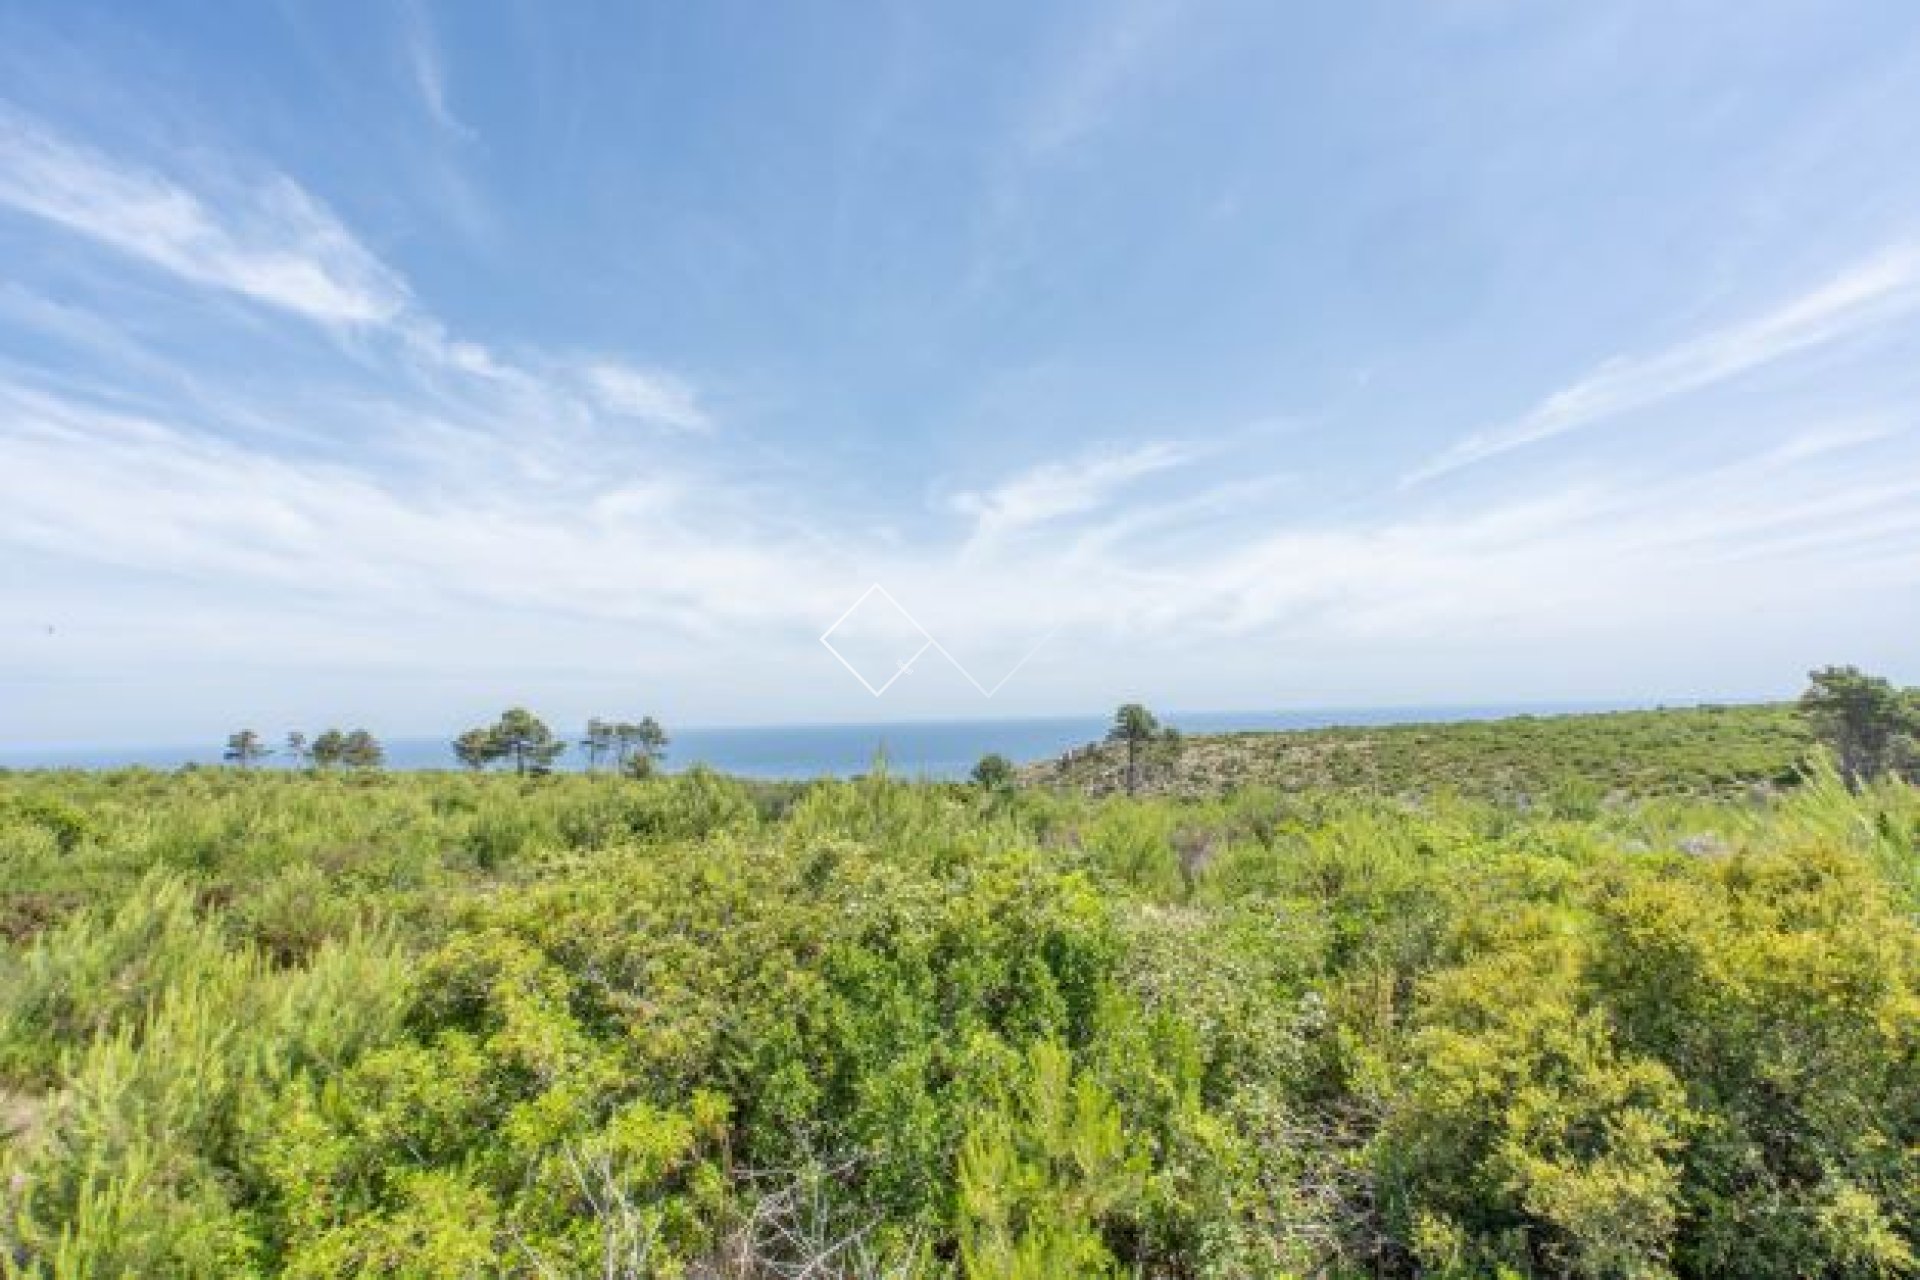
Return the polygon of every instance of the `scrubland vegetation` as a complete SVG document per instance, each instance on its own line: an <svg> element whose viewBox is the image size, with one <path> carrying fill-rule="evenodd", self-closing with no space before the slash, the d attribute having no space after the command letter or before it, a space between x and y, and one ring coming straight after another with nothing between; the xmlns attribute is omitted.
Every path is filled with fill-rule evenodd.
<svg viewBox="0 0 1920 1280"><path fill-rule="evenodd" d="M1737 797L1752 788L1791 785L1814 739L1804 716L1791 704L1778 704L1522 717L1492 721L1359 727L1181 737L1162 734L1133 742L1134 767L1128 769L1129 741L1121 736L1023 770L1027 783L1070 786L1098 793L1127 790L1130 772L1138 792L1194 797L1241 785L1364 791L1411 798L1445 791L1511 803L1581 792L1596 801L1657 796Z"/></svg>
<svg viewBox="0 0 1920 1280"><path fill-rule="evenodd" d="M1702 779L1631 799L1607 752L1638 762L1657 719L1593 718L1561 730L1595 754L1593 786L1489 800L1462 762L1443 786L1286 790L1250 785L1190 800L1009 787L1003 769L973 786L892 780L754 787L702 773L656 778L216 770L0 776L0 1264L9 1275L568 1276L1895 1276L1914 1272L1920 1214L1920 791L1893 778L1847 783L1782 712L1687 713L1674 731ZM1720 796L1711 740L1731 723L1734 782L1808 763L1800 785ZM1511 726L1463 726L1447 750L1479 760Z"/></svg>

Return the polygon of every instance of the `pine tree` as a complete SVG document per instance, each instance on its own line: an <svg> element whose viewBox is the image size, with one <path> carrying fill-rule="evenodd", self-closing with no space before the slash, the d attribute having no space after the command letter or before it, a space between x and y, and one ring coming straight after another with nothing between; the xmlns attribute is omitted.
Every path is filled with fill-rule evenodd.
<svg viewBox="0 0 1920 1280"><path fill-rule="evenodd" d="M228 737L224 758L244 770L249 769L256 763L272 753L256 731L249 729L233 733Z"/></svg>
<svg viewBox="0 0 1920 1280"><path fill-rule="evenodd" d="M621 769L634 777L651 776L665 756L670 740L660 723L653 716L647 716L637 723L624 723L614 726L616 740L619 745L618 757Z"/></svg>
<svg viewBox="0 0 1920 1280"><path fill-rule="evenodd" d="M363 729L356 729L347 734L342 745L341 760L349 768L365 770L380 768L384 763L384 748L373 735Z"/></svg>
<svg viewBox="0 0 1920 1280"><path fill-rule="evenodd" d="M990 791L1004 790L1011 785L1015 768L1006 756L998 753L989 753L981 757L972 772L972 780L984 789Z"/></svg>
<svg viewBox="0 0 1920 1280"><path fill-rule="evenodd" d="M586 754L588 772L595 772L601 758L613 751L615 743L615 731L618 726L595 717L590 719L580 744Z"/></svg>
<svg viewBox="0 0 1920 1280"><path fill-rule="evenodd" d="M1856 667L1827 667L1810 673L1810 685L1799 704L1819 738L1834 752L1841 774L1851 787L1890 772L1904 772L1912 757L1914 740L1920 737L1920 691L1901 691L1884 678L1866 675Z"/></svg>
<svg viewBox="0 0 1920 1280"><path fill-rule="evenodd" d="M1126 788L1129 795L1136 793L1139 777L1139 755L1143 746L1154 738L1160 731L1159 721L1143 704L1129 703L1118 708L1107 736L1110 741L1124 742L1127 756L1126 773Z"/></svg>
<svg viewBox="0 0 1920 1280"><path fill-rule="evenodd" d="M490 728L477 727L465 731L454 740L453 749L455 756L464 767L477 772L484 769L502 755L499 746Z"/></svg>
<svg viewBox="0 0 1920 1280"><path fill-rule="evenodd" d="M345 762L347 737L338 728L329 728L318 735L312 742L310 757L315 767L323 770L339 766Z"/></svg>
<svg viewBox="0 0 1920 1280"><path fill-rule="evenodd" d="M556 759L565 751L567 743L555 738L548 726L531 712L523 708L513 708L504 713L490 731L500 757L513 760L517 775L550 773Z"/></svg>

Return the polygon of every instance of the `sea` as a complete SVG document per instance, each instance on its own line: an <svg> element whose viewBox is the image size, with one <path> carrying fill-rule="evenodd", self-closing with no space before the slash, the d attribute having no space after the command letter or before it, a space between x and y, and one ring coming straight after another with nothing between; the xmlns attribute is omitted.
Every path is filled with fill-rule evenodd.
<svg viewBox="0 0 1920 1280"><path fill-rule="evenodd" d="M1018 763L1042 760L1102 738L1110 721L1103 715L1068 717L760 726L668 727L671 740L664 766L671 772L702 765L732 775L761 779L808 779L870 773L880 761L897 776L942 780L964 778L984 754L999 753ZM1627 709L1646 704L1555 703L1523 705L1474 705L1270 711L1204 711L1163 713L1161 721L1189 735L1412 723L1439 723ZM224 742L170 744L27 746L0 744L0 767L100 769L134 766L164 769L220 763ZM388 769L429 770L457 768L448 735L440 737L383 737ZM586 761L576 745L561 759L559 767L579 769ZM276 756L265 767L285 763Z"/></svg>

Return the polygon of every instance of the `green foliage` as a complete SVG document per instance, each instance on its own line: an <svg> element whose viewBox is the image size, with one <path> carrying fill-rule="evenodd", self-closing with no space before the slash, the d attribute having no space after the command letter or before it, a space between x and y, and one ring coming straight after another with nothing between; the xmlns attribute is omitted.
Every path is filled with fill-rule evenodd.
<svg viewBox="0 0 1920 1280"><path fill-rule="evenodd" d="M337 728L329 728L316 735L309 750L312 763L316 768L325 769L336 767L344 763L346 735Z"/></svg>
<svg viewBox="0 0 1920 1280"><path fill-rule="evenodd" d="M384 749L375 737L363 728L345 732L335 728L329 728L316 736L307 751L313 765L322 769L341 767L357 770L377 770L384 762Z"/></svg>
<svg viewBox="0 0 1920 1280"><path fill-rule="evenodd" d="M611 729L617 765L641 778L654 772L664 757L670 740L659 722L649 715L636 723L616 723Z"/></svg>
<svg viewBox="0 0 1920 1280"><path fill-rule="evenodd" d="M245 770L271 754L271 748L267 747L258 733L249 729L230 734L222 757Z"/></svg>
<svg viewBox="0 0 1920 1280"><path fill-rule="evenodd" d="M495 738L487 728L476 727L462 732L452 744L455 757L466 768L477 771L483 769L497 757Z"/></svg>
<svg viewBox="0 0 1920 1280"><path fill-rule="evenodd" d="M25 1275L1240 1276L1258 1275L1891 1276L1914 1273L1920 1208L1920 791L1890 779L1853 788L1818 758L1793 790L1722 801L1696 794L1633 802L1560 758L1526 803L1243 788L1199 802L865 779L766 789L701 771L655 778L255 771L7 775L0 791L0 1273Z"/></svg>
<svg viewBox="0 0 1920 1280"><path fill-rule="evenodd" d="M1134 1212L1144 1197L1147 1169L1144 1153L1129 1144L1118 1106L1093 1078L1073 1075L1069 1053L1056 1044L1041 1041L1029 1051L1026 1071L977 1123L961 1146L958 1174L960 1251L966 1276L980 1280L1045 1280L1059 1276L1112 1276L1120 1268L1099 1227Z"/></svg>
<svg viewBox="0 0 1920 1280"><path fill-rule="evenodd" d="M1892 772L1920 781L1920 760L1920 690L1899 690L1884 678L1865 675L1856 667L1828 667L1810 673L1810 685L1799 704L1822 742L1833 752L1843 777L1853 786Z"/></svg>
<svg viewBox="0 0 1920 1280"><path fill-rule="evenodd" d="M1159 723L1151 711L1142 704L1130 703L1120 706L1115 712L1108 736L1110 740L1124 742L1141 741L1151 737L1159 731Z"/></svg>
<svg viewBox="0 0 1920 1280"><path fill-rule="evenodd" d="M1898 1274L1913 1267L1913 1242L1890 1224L1920 1222L1913 1140L1918 1106L1912 1072L1920 1057L1920 940L1889 889L1863 860L1824 843L1786 841L1776 849L1740 851L1684 875L1631 876L1613 869L1596 892L1591 982L1624 1043L1665 1063L1684 1081L1702 1116L1684 1153L1686 1208L1694 1229L1682 1247L1697 1272L1782 1277L1830 1270L1850 1274ZM1858 1229L1844 1236L1833 1229L1842 1220Z"/></svg>
<svg viewBox="0 0 1920 1280"><path fill-rule="evenodd" d="M1125 778L1127 791L1130 795L1137 791L1140 778L1140 759L1143 749L1163 732L1161 724L1151 711L1142 704L1128 703L1117 708L1107 735L1108 741L1121 744L1124 748L1126 764Z"/></svg>
<svg viewBox="0 0 1920 1280"><path fill-rule="evenodd" d="M1694 796L1740 798L1757 788L1774 789L1794 785L1813 745L1807 724L1792 706L1744 706L1518 718L1497 721L1188 736L1176 744L1150 743L1134 789L1189 798L1212 797L1232 788L1269 787L1293 792L1342 791L1401 797L1459 794L1508 804L1553 807L1565 816L1585 818L1610 805L1651 797ZM1126 789L1127 753L1123 744L1077 750L1068 758L1027 768L1024 780L1103 794Z"/></svg>
<svg viewBox="0 0 1920 1280"><path fill-rule="evenodd" d="M91 824L84 812L60 796L44 792L28 792L9 797L4 807L0 809L0 820L12 827L26 826L36 828L46 833L61 854L73 854L89 834Z"/></svg>
<svg viewBox="0 0 1920 1280"><path fill-rule="evenodd" d="M309 863L293 863L235 899L229 917L242 934L282 965L306 961L329 940L347 937L353 932L358 915L354 904L337 892L321 869Z"/></svg>
<svg viewBox="0 0 1920 1280"><path fill-rule="evenodd" d="M231 1274L255 1268L264 1246L250 1212L232 1194L234 1172L246 1160L242 1134L252 1114L286 1081L352 1058L397 1030L405 968L388 942L362 934L319 947L301 967L278 968L250 945L229 945L216 923L199 918L183 882L156 875L110 913L86 912L36 941L18 961L0 1000L0 1072L14 1085L35 1089L58 1083L34 1132L15 1136L0 1162L17 1194L9 1216L17 1256L34 1272L61 1276Z"/></svg>
<svg viewBox="0 0 1920 1280"><path fill-rule="evenodd" d="M603 757L610 759L616 771L640 778L650 777L664 758L670 738L655 717L647 716L636 722L622 722L591 719L581 744L586 754L588 771L594 771Z"/></svg>
<svg viewBox="0 0 1920 1280"><path fill-rule="evenodd" d="M1003 791L1011 785L1015 774L1015 767L1007 757L998 753L987 753L978 761L971 773L971 780L986 791Z"/></svg>
<svg viewBox="0 0 1920 1280"><path fill-rule="evenodd" d="M552 771L554 763L567 747L540 718L524 708L512 708L503 713L493 725L466 730L453 743L454 754L463 765L476 771L498 761L510 761L517 775L543 775ZM597 751L604 741L597 736L590 739L590 751Z"/></svg>
<svg viewBox="0 0 1920 1280"><path fill-rule="evenodd" d="M1666 1274L1680 1204L1676 1155L1691 1119L1680 1084L1662 1063L1622 1053L1601 1013L1583 1006L1569 949L1551 933L1445 971L1426 986L1409 1050L1414 1068L1376 1145L1390 1215L1402 1222L1419 1260L1432 1269L1477 1274L1500 1267L1593 1277Z"/></svg>

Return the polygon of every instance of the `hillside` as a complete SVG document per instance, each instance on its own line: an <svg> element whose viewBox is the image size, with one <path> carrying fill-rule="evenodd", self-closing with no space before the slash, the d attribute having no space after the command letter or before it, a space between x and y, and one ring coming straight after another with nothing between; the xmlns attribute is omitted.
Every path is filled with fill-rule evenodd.
<svg viewBox="0 0 1920 1280"><path fill-rule="evenodd" d="M1791 785L1811 746L1805 723L1789 704L1768 704L1523 717L1489 721L1191 736L1150 746L1144 754L1139 790L1146 794L1201 797L1243 785L1290 791L1331 790L1401 796L1447 792L1488 799L1529 801L1737 795L1757 785ZM1125 788L1125 747L1104 742L1020 770L1023 785L1064 787L1101 795Z"/></svg>

